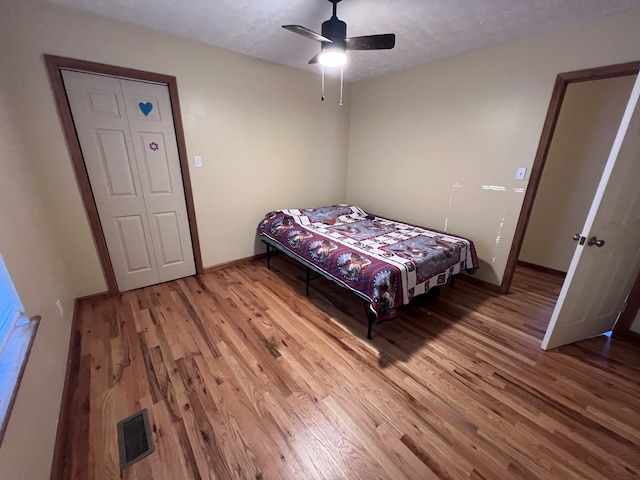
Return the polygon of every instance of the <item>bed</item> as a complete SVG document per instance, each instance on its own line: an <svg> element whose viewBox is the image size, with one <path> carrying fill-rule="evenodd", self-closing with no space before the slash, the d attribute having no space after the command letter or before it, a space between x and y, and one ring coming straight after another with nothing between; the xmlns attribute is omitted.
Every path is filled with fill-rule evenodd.
<svg viewBox="0 0 640 480"><path fill-rule="evenodd" d="M258 234L267 246L267 260L269 268L273 252L283 252L307 267L307 296L312 271L351 291L364 300L368 321L367 338L371 338L373 324L395 319L397 315L397 307L408 304L413 298L446 284L449 279L463 271L474 272L479 267L473 242L462 237L372 215L353 205L334 205L320 208L279 210L268 213L258 226Z"/></svg>

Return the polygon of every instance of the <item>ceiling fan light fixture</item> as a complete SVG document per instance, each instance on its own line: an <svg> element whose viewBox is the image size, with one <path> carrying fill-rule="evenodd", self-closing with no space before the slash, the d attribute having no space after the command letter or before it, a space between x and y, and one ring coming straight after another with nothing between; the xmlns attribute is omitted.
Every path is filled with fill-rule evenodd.
<svg viewBox="0 0 640 480"><path fill-rule="evenodd" d="M322 69L322 93L321 100L325 101L325 67L340 67L340 105L343 105L344 66L348 61L346 50L385 50L395 48L395 34L391 33L351 37L347 37L347 23L337 18L337 4L342 0L329 0L332 5L332 15L330 19L322 22L321 34L299 25L283 25L283 28L297 34L321 43L321 51L308 61L309 66L320 62Z"/></svg>
<svg viewBox="0 0 640 480"><path fill-rule="evenodd" d="M330 48L325 48L318 58L319 63L327 67L337 67L344 66L347 61L347 56L345 51L340 49Z"/></svg>

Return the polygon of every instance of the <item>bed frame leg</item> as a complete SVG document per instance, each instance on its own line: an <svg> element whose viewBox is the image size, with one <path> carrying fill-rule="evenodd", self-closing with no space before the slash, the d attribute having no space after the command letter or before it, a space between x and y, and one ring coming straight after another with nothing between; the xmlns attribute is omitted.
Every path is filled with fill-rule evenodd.
<svg viewBox="0 0 640 480"><path fill-rule="evenodd" d="M267 261L268 269L270 269L270 262L272 253L271 250L271 246L267 243L266 242L267 252Z"/></svg>
<svg viewBox="0 0 640 480"><path fill-rule="evenodd" d="M309 294L309 286L311 278L310 279L311 271L309 267L306 267L306 295L308 298Z"/></svg>
<svg viewBox="0 0 640 480"><path fill-rule="evenodd" d="M364 300L363 299L363 303L368 322L367 339L371 340L372 338L372 332L373 324L375 323L376 319L376 315L374 315L371 311L369 307L370 305Z"/></svg>

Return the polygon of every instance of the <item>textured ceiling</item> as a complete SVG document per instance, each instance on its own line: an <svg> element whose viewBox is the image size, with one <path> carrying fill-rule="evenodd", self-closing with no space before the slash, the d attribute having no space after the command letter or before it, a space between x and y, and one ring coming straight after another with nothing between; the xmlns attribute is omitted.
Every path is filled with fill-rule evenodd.
<svg viewBox="0 0 640 480"><path fill-rule="evenodd" d="M345 68L345 80L355 81L403 69L513 39L639 7L640 0L343 0L338 6L338 17L348 23L348 37L381 33L396 33L396 49L385 51L349 51L349 62ZM318 32L322 22L331 16L331 3L326 0L49 0L59 3L111 17L293 67L319 71L319 66L308 66L306 62L320 50L318 43L282 29L282 24L299 24Z"/></svg>

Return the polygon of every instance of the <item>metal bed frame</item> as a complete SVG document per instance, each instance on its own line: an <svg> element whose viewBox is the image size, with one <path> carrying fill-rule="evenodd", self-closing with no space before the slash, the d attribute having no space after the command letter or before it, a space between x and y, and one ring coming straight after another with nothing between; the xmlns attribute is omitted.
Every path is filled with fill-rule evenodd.
<svg viewBox="0 0 640 480"><path fill-rule="evenodd" d="M304 265L306 269L305 282L305 290L306 296L310 296L310 282L319 278L325 278L341 286L340 284L333 279L323 274L322 270L307 262L305 258L292 256L286 251L281 249L264 239L261 241L266 245L267 251L267 263L268 269L271 269L271 257L283 253ZM374 310L370 307L370 299L363 294L351 289L347 289L362 299L368 322L367 339L371 340L373 326L377 319L377 315ZM425 293L416 297L416 301L421 303L423 299L429 296L438 296L440 293L440 286L435 286ZM453 285L454 277L452 275L449 280L452 287ZM312 271L318 274L314 276L311 275Z"/></svg>

